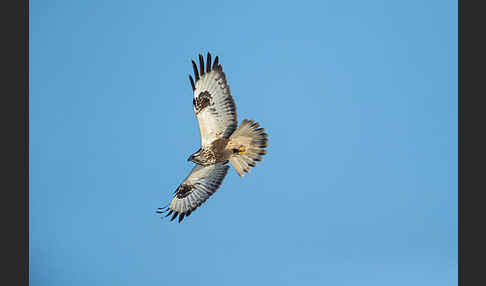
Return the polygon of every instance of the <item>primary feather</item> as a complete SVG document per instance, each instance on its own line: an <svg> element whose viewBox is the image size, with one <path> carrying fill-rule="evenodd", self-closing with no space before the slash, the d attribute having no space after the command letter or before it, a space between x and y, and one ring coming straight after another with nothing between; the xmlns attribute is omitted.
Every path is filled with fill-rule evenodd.
<svg viewBox="0 0 486 286"><path fill-rule="evenodd" d="M171 220L174 220L179 214L179 222L183 220L184 216L188 216L211 196L218 190L230 166L219 163L211 165L205 166L195 165L191 172L179 186L176 190L173 198L168 207L164 209L159 209L158 213L163 213L167 212L166 216L173 215Z"/></svg>
<svg viewBox="0 0 486 286"><path fill-rule="evenodd" d="M216 139L222 136L228 138L237 127L237 118L236 107L230 91L229 85L227 84L226 77L221 65L218 62L218 56L210 70L211 63L211 55L208 52L208 61L206 64L208 68L205 73L203 56L199 54L200 70L198 70L196 63L192 61L196 81L193 87L193 109L198 121L200 132L202 145L206 146ZM191 85L193 81L190 75Z"/></svg>

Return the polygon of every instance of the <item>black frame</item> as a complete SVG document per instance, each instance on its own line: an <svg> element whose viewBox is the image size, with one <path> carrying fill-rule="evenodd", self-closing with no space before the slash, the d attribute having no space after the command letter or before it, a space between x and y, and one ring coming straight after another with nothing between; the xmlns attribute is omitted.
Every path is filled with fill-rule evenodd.
<svg viewBox="0 0 486 286"><path fill-rule="evenodd" d="M1 280L3 285L29 285L29 259L28 220L29 212L28 203L29 163L28 158L29 148L28 141L29 133L28 129L29 119L28 91L29 85L28 61L29 55L28 43L29 35L28 1L4 1L1 6L1 32L2 59L1 63L2 75L2 93L0 97L2 132L1 138L2 146L2 171L0 176L2 183L1 191L3 196L2 200L3 204L1 216L3 221L1 236L5 239L2 243L3 247L2 256L4 260Z"/></svg>
<svg viewBox="0 0 486 286"><path fill-rule="evenodd" d="M28 94L29 84L29 18L28 1L6 1L0 10L3 12L2 39L3 52L2 81L3 92L0 103L2 119L2 145L5 156L2 162L2 188L3 200L2 217L4 221L2 235L7 241L3 243L7 268L2 271L2 285L29 285L29 257L28 222L29 212L28 203L29 163L28 159L29 153L29 98ZM485 235L481 233L484 208L479 195L486 190L482 178L484 167L482 166L486 141L483 137L484 108L478 101L486 94L481 87L484 75L484 52L486 48L482 41L483 35L481 22L484 18L481 7L472 5L473 1L459 1L458 0L458 285L485 285L482 271Z"/></svg>

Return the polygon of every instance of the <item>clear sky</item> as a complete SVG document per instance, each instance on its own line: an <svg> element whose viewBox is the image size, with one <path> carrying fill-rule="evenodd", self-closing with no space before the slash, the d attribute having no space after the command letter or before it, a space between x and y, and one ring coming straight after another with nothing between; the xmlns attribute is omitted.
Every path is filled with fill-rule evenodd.
<svg viewBox="0 0 486 286"><path fill-rule="evenodd" d="M457 285L457 1L91 1L35 1L30 1L30 278L31 286L84 285L388 285ZM194 166L185 159L200 147L199 129L192 108L192 92L188 77L192 70L190 60L207 51L219 56L236 102L239 122L245 118L257 120L269 133L269 149L263 161L241 180L232 168L217 193L180 224L160 219L154 211L169 202L172 193Z"/></svg>

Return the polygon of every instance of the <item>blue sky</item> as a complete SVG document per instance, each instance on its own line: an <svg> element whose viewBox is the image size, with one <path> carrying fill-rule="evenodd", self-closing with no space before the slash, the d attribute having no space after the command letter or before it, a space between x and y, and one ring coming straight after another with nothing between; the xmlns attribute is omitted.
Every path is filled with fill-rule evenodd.
<svg viewBox="0 0 486 286"><path fill-rule="evenodd" d="M457 285L457 1L150 1L30 1L30 285L426 285ZM186 158L200 147L199 129L192 108L192 92L187 76L192 72L190 60L207 51L219 56L236 102L239 120L256 119L269 133L269 149L263 161L241 180L232 168L217 193L181 224L159 219L154 210L170 201L171 194L193 167Z"/></svg>

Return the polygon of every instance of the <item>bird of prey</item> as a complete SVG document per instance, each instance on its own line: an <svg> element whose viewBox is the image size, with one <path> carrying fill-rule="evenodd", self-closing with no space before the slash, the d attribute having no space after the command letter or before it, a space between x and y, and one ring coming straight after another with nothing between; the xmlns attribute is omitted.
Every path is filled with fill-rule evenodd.
<svg viewBox="0 0 486 286"><path fill-rule="evenodd" d="M179 223L202 204L218 190L229 169L228 160L241 178L250 171L250 167L255 167L257 161L261 161L266 152L268 136L256 121L244 119L238 127L236 108L225 74L217 56L216 56L213 63L209 52L205 64L203 56L199 53L199 70L194 60L192 63L195 79L189 74L189 78L193 93L193 109L199 125L201 140L201 147L189 157L187 161L193 161L195 165L190 173L174 192L174 196L168 206L158 209L157 213L162 214L167 212L166 217L172 215L171 222L179 215Z"/></svg>

